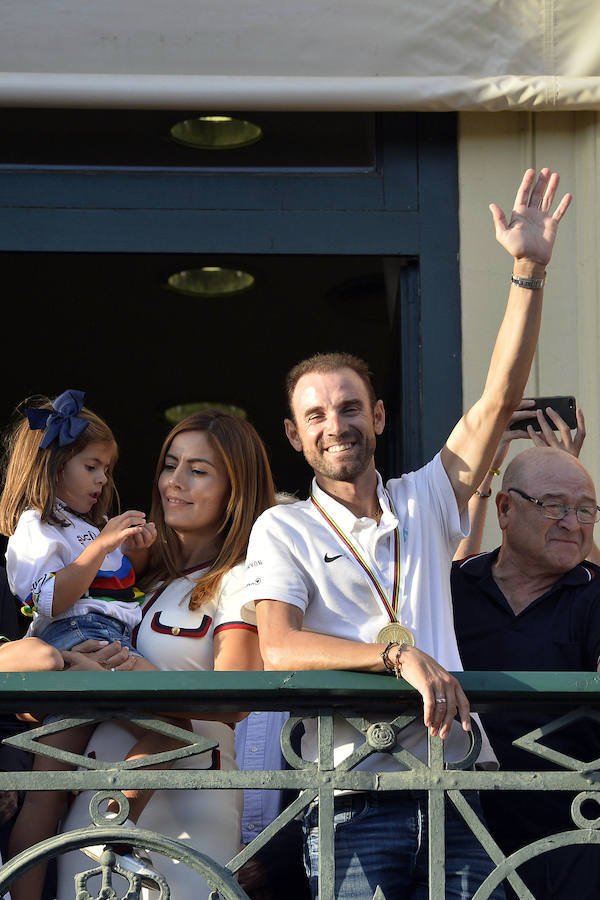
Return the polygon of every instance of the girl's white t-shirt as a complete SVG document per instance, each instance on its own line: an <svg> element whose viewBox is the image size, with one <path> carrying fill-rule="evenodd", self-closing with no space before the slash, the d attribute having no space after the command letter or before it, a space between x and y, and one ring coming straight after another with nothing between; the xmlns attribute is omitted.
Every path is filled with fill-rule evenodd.
<svg viewBox="0 0 600 900"><path fill-rule="evenodd" d="M139 600L144 598L141 594L134 600L135 573L130 562L120 549L114 550L105 557L89 589L75 604L53 617L52 610L55 580L54 573L73 563L89 543L99 535L99 529L78 516L61 502L56 502L56 513L69 524L65 527L42 522L38 510L26 510L20 517L14 534L9 537L6 554L6 569L10 590L23 604L33 608L33 619L26 636L40 636L53 621L94 612L110 616L133 628L140 622L141 612ZM118 599L119 595L132 597L128 600Z"/></svg>

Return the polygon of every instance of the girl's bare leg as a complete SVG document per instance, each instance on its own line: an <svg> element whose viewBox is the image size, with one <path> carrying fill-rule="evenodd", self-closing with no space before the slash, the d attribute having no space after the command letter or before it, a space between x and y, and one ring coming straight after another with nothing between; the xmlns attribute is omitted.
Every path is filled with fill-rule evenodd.
<svg viewBox="0 0 600 900"><path fill-rule="evenodd" d="M65 813L67 806L67 793L63 791L27 791L23 804L12 830L9 841L9 854L10 858L39 842L54 835L59 821ZM46 873L46 863L44 862L30 870L15 881L10 888L12 900L40 900ZM86 725L53 735L42 741L47 745L79 754L83 753L94 728L94 725ZM33 766L34 771L45 772L71 770L74 766L36 754Z"/></svg>
<svg viewBox="0 0 600 900"><path fill-rule="evenodd" d="M180 748L184 745L180 740L146 730L130 722L122 722L138 739L126 756L126 760L132 760ZM132 790L126 789L121 792L129 799L130 808L129 817L133 823L137 823L139 817L149 801L153 793L151 789L138 789ZM188 719L171 719L160 716L161 720L192 732L192 722ZM163 762L157 765L144 767L151 769L171 769L174 762ZM118 804L111 800L106 807L109 812L118 812Z"/></svg>

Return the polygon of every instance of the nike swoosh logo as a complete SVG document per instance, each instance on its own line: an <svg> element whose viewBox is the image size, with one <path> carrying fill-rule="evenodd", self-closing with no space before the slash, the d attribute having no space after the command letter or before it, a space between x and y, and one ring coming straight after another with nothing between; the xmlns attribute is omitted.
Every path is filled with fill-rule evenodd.
<svg viewBox="0 0 600 900"><path fill-rule="evenodd" d="M335 556L330 556L326 553L324 557L324 562L328 563L332 562L342 557L343 555L344 554L340 554Z"/></svg>

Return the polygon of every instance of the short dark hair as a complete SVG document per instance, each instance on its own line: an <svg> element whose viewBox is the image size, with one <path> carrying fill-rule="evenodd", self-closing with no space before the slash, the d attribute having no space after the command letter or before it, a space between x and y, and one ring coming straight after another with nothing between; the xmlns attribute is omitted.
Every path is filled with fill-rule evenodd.
<svg viewBox="0 0 600 900"><path fill-rule="evenodd" d="M292 396L296 386L301 377L312 372L321 373L329 373L344 368L348 368L355 372L365 385L372 408L374 409L377 399L372 380L372 374L366 362L360 358L352 354L344 352L330 352L326 353L318 353L296 364L286 375L285 385L289 415L293 420Z"/></svg>

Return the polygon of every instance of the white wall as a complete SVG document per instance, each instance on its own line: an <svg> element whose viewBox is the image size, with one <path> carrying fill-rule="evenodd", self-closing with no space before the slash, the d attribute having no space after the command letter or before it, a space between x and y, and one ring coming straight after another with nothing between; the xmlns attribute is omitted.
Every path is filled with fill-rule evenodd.
<svg viewBox="0 0 600 900"><path fill-rule="evenodd" d="M461 248L463 403L466 410L481 393L494 341L503 312L511 269L511 259L495 240L488 204L494 200L509 215L518 183L525 168L548 166L561 174L560 194L570 191L575 198L561 224L546 283L542 331L526 395L574 394L585 415L588 434L580 457L593 476L600 494L600 390L598 289L600 277L598 254L600 187L597 161L600 154L600 119L596 112L501 113L461 113L459 119L459 213ZM492 496L482 549L492 549L501 541ZM507 462L528 443L519 440L512 445ZM493 492L498 489L500 479L494 479Z"/></svg>

